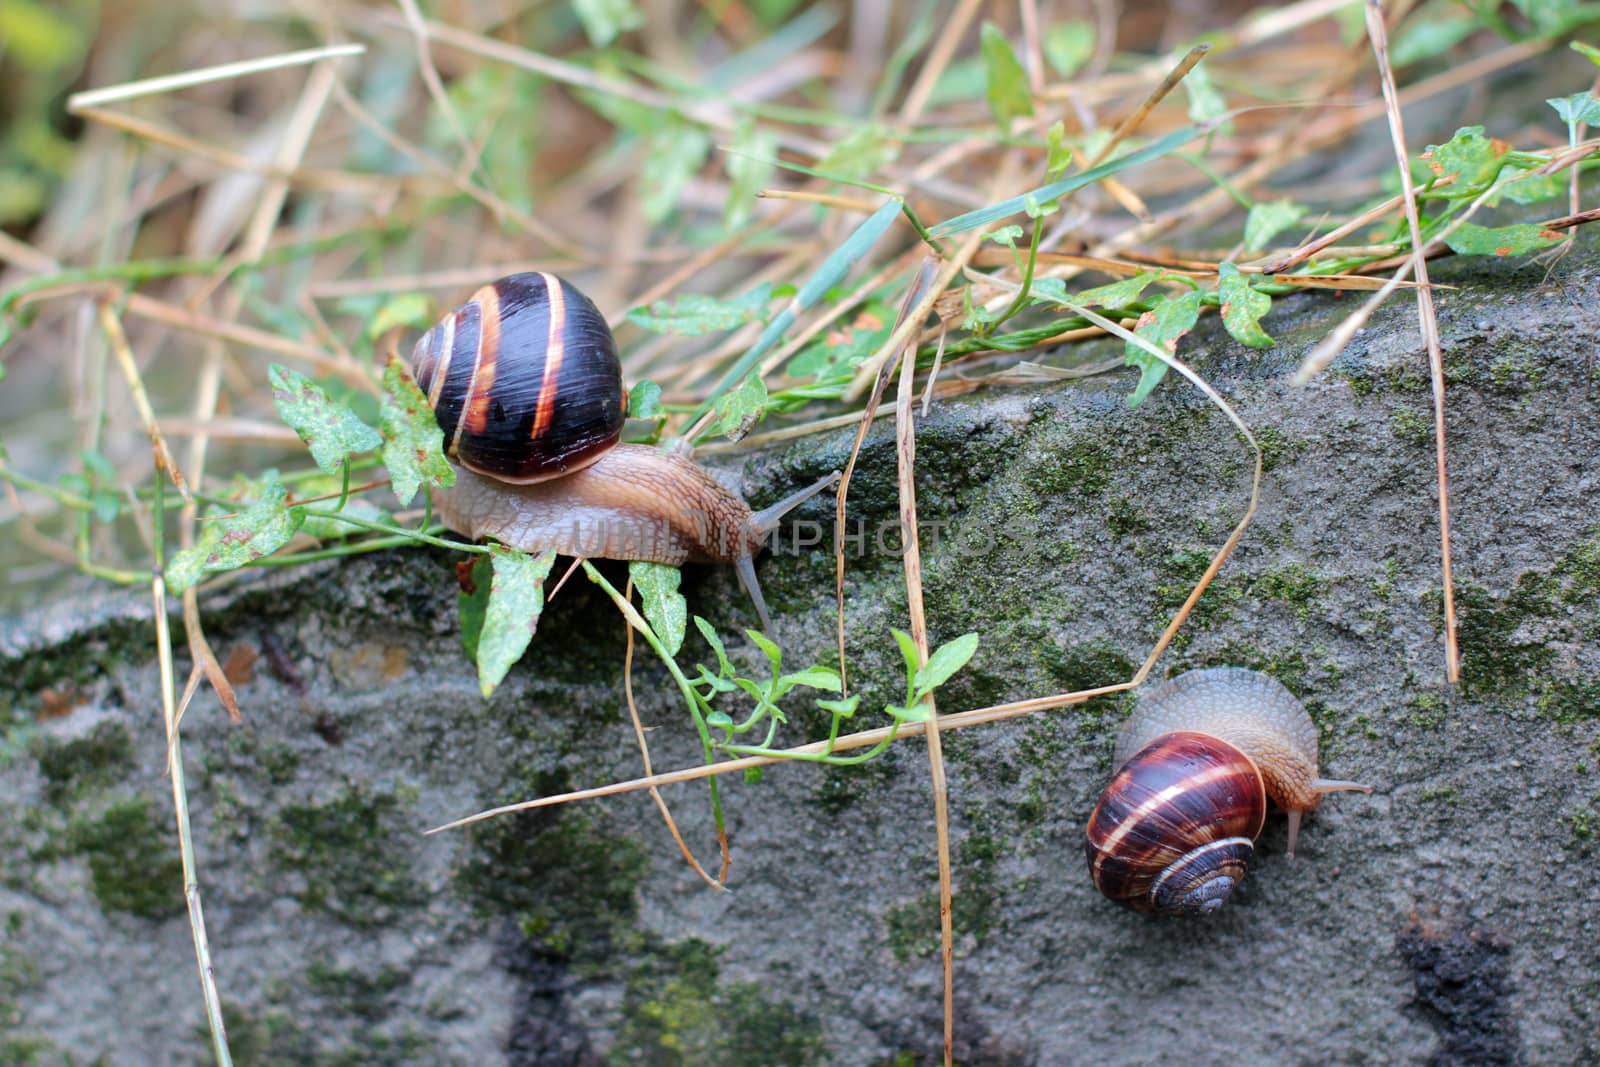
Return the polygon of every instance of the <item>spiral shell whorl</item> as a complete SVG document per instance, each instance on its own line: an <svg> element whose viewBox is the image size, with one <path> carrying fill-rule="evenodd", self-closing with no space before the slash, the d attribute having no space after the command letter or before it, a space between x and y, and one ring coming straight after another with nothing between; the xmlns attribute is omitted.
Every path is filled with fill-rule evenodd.
<svg viewBox="0 0 1600 1067"><path fill-rule="evenodd" d="M445 435L445 451L467 468L511 483L530 483L556 477L590 464L619 440L624 418L620 365L610 331L594 303L563 279L548 273L532 272L507 276L476 291L468 302L449 314L417 342L411 360L414 375Z"/></svg>
<svg viewBox="0 0 1600 1067"><path fill-rule="evenodd" d="M1250 757L1226 742L1199 733L1167 733L1139 751L1119 768L1089 819L1086 834L1086 854L1094 882L1105 896L1136 910L1187 913L1215 910L1241 878L1265 819L1266 798L1261 779Z"/></svg>
<svg viewBox="0 0 1600 1067"><path fill-rule="evenodd" d="M1137 709L1120 732L1113 759L1119 765L1161 735L1176 731L1190 731L1218 737L1249 755L1260 767L1269 797L1287 811L1311 811L1321 797L1313 785L1318 773L1318 733L1302 704L1279 681L1259 672L1239 667L1219 667L1187 672L1165 682L1139 699Z"/></svg>

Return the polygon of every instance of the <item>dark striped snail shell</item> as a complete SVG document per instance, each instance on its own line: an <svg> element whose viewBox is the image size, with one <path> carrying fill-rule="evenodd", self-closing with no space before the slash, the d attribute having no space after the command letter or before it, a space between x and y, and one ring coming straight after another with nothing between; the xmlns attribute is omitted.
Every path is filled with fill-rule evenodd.
<svg viewBox="0 0 1600 1067"><path fill-rule="evenodd" d="M678 564L690 561L731 563L754 603L764 629L771 626L752 561L783 514L839 478L836 473L758 513L682 452L618 443L626 413L620 366L611 332L592 301L566 281L546 272L512 274L482 288L420 338L411 356L412 372L444 432L446 453L458 466L455 486L434 494L439 516L447 526L473 539L491 538L524 551Z"/></svg>
<svg viewBox="0 0 1600 1067"><path fill-rule="evenodd" d="M1357 783L1317 777L1317 731L1301 703L1278 681L1249 669L1225 667L1187 672L1163 683L1143 698L1119 736L1114 758L1119 767L1088 820L1086 850L1091 876L1103 895L1134 910L1170 914L1205 914L1220 907L1243 878L1270 801L1290 814L1287 854L1292 859L1301 819L1329 792L1371 789Z"/></svg>

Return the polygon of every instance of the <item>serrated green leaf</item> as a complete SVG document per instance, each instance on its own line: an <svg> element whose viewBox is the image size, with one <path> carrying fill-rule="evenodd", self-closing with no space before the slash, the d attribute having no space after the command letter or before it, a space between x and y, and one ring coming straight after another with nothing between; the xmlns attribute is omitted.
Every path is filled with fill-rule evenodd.
<svg viewBox="0 0 1600 1067"><path fill-rule="evenodd" d="M1484 186L1493 181L1504 164L1504 158L1510 147L1503 142L1486 138L1482 125L1459 128L1451 140L1441 145L1430 145L1421 157L1429 172L1437 178L1453 174L1458 176L1451 195L1463 195L1465 191Z"/></svg>
<svg viewBox="0 0 1600 1067"><path fill-rule="evenodd" d="M781 651L778 645L759 631L753 630L746 630L747 635L767 657L775 675L781 668Z"/></svg>
<svg viewBox="0 0 1600 1067"><path fill-rule="evenodd" d="M725 300L706 294L685 294L675 298L654 302L647 308L635 308L626 314L627 320L651 332L687 336L697 336L734 329L747 323L765 319L772 290L770 282L764 284L732 300Z"/></svg>
<svg viewBox="0 0 1600 1067"><path fill-rule="evenodd" d="M557 556L553 549L534 557L500 545L490 545L492 576L490 593L477 643L477 661L480 689L486 699L491 696L510 669L521 657L531 641L544 605L543 584Z"/></svg>
<svg viewBox="0 0 1600 1067"><path fill-rule="evenodd" d="M1071 302L1087 307L1098 305L1105 308L1116 308L1125 307L1138 301L1146 288L1161 277L1161 272L1142 272L1133 276L1111 283L1079 292Z"/></svg>
<svg viewBox="0 0 1600 1067"><path fill-rule="evenodd" d="M265 486L259 499L234 516L202 524L196 544L175 554L169 561L166 570L166 582L170 592L181 593L196 584L204 574L234 570L277 551L299 531L305 519L304 507L286 505L287 489L273 480Z"/></svg>
<svg viewBox="0 0 1600 1067"><path fill-rule="evenodd" d="M1600 99L1587 92L1580 92L1565 98L1553 98L1546 101L1571 128L1584 123L1590 126L1600 126Z"/></svg>
<svg viewBox="0 0 1600 1067"><path fill-rule="evenodd" d="M767 389L758 371L751 373L739 387L728 392L720 399L715 408L719 416L715 432L722 434L735 441L745 436L761 418L766 409L769 397Z"/></svg>
<svg viewBox="0 0 1600 1067"><path fill-rule="evenodd" d="M1466 222L1446 238L1446 244L1456 253L1466 255L1506 256L1526 254L1562 242L1564 236L1531 223L1492 228Z"/></svg>
<svg viewBox="0 0 1600 1067"><path fill-rule="evenodd" d="M1046 62L1056 74L1062 78L1072 77L1093 55L1098 45L1098 32L1095 26L1085 20L1070 19L1052 22L1043 35L1042 47Z"/></svg>
<svg viewBox="0 0 1600 1067"><path fill-rule="evenodd" d="M458 584L457 597L458 618L463 645L470 662L477 663L479 642L492 591L493 567L491 557L487 554L475 554L471 558L465 581Z"/></svg>
<svg viewBox="0 0 1600 1067"><path fill-rule="evenodd" d="M1288 199L1257 201L1250 207L1244 227L1243 239L1246 250L1263 251L1275 236L1298 223L1306 213L1305 206Z"/></svg>
<svg viewBox="0 0 1600 1067"><path fill-rule="evenodd" d="M364 336L371 343L390 331L396 329L426 329L434 324L432 301L421 293L405 293L393 297L378 308L368 321Z"/></svg>
<svg viewBox="0 0 1600 1067"><path fill-rule="evenodd" d="M1201 297L1199 291L1190 291L1176 297L1164 294L1152 309L1141 315L1135 333L1169 353L1175 353L1178 341L1192 329L1198 319ZM1125 343L1125 360L1128 365L1138 367L1141 372L1140 380L1128 401L1129 407L1136 406L1143 401L1166 374L1168 367L1165 362L1130 341Z"/></svg>
<svg viewBox="0 0 1600 1067"><path fill-rule="evenodd" d="M1263 348L1271 346L1274 340L1261 328L1259 320L1269 312L1272 303L1270 295L1254 288L1249 277L1241 273L1234 263L1225 262L1220 265L1218 295L1222 302L1221 313L1225 327L1236 340L1250 347Z"/></svg>
<svg viewBox="0 0 1600 1067"><path fill-rule="evenodd" d="M645 378L636 383L629 394L628 417L642 419L654 418L660 414L662 390L660 385Z"/></svg>
<svg viewBox="0 0 1600 1067"><path fill-rule="evenodd" d="M685 598L678 591L682 574L677 567L646 561L630 561L629 573L640 592L644 615L670 655L675 656L681 647L686 632L687 620L687 607Z"/></svg>
<svg viewBox="0 0 1600 1067"><path fill-rule="evenodd" d="M779 144L774 133L756 124L753 119L744 118L737 129L732 151L726 157L725 166L729 179L729 192L723 216L723 226L730 231L743 226L753 214L757 194L771 184L775 170L772 160L778 156Z"/></svg>
<svg viewBox="0 0 1600 1067"><path fill-rule="evenodd" d="M973 631L937 647L930 656L927 664L915 673L913 686L919 697L928 694L944 683L965 665L975 653L979 643L979 635Z"/></svg>
<svg viewBox="0 0 1600 1067"><path fill-rule="evenodd" d="M345 406L334 401L315 382L293 370L274 364L269 367L269 377L275 405L281 419L294 430L310 450L314 461L325 473L336 474L350 455L375 449L382 445L382 437Z"/></svg>
<svg viewBox="0 0 1600 1067"><path fill-rule="evenodd" d="M842 688L842 682L838 672L826 667L813 667L805 670L784 675L780 680L786 690L798 685L835 692Z"/></svg>
<svg viewBox="0 0 1600 1067"><path fill-rule="evenodd" d="M988 104L1001 131L1008 131L1012 120L1021 117L1031 117L1034 112L1027 74L1004 34L990 22L984 21L981 31L981 52L985 65Z"/></svg>
<svg viewBox="0 0 1600 1067"><path fill-rule="evenodd" d="M683 190L704 164L711 148L709 137L699 127L680 120L674 120L658 126L648 138L645 156L641 166L641 173L644 177L641 201L645 218L651 223L661 223L673 211Z"/></svg>
<svg viewBox="0 0 1600 1067"><path fill-rule="evenodd" d="M443 435L425 397L414 383L403 361L392 356L383 373L383 398L380 413L382 444L381 459L390 476L392 491L402 505L408 505L423 482L433 487L448 487L454 484L455 472L442 453Z"/></svg>
<svg viewBox="0 0 1600 1067"><path fill-rule="evenodd" d="M631 0L574 0L574 9L591 43L598 48L603 48L623 33L641 28L644 24L643 15Z"/></svg>

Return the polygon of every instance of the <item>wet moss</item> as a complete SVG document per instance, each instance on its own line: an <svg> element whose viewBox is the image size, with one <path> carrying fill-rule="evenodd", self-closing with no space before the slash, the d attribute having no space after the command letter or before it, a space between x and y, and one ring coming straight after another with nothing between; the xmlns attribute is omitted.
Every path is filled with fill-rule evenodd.
<svg viewBox="0 0 1600 1067"><path fill-rule="evenodd" d="M386 925L395 921L404 909L423 903L426 893L413 876L417 846L415 827L402 815L414 798L408 789L382 794L354 785L324 804L285 806L271 830L270 860L277 866L304 874L305 884L294 894L305 908L326 913L350 925L360 927Z"/></svg>
<svg viewBox="0 0 1600 1067"><path fill-rule="evenodd" d="M1535 572L1524 573L1510 593L1500 599L1477 585L1459 584L1455 598L1461 654L1461 679L1464 693L1474 696L1500 695L1528 689L1533 676L1545 672L1554 659L1554 650L1543 638L1534 636L1524 625L1529 618L1544 618L1552 611L1546 579Z"/></svg>
<svg viewBox="0 0 1600 1067"><path fill-rule="evenodd" d="M1568 724L1585 721L1600 720L1600 682L1555 681L1547 684L1539 695L1537 705L1540 711L1560 723Z"/></svg>
<svg viewBox="0 0 1600 1067"><path fill-rule="evenodd" d="M1072 692L1111 685L1128 680L1136 671L1136 664L1113 642L1106 640L1094 640L1058 648L1050 644L1040 648L1037 655L1053 685L1061 692ZM1083 713L1099 716L1115 709L1118 699L1116 695L1094 697L1082 706Z"/></svg>
<svg viewBox="0 0 1600 1067"><path fill-rule="evenodd" d="M66 806L81 796L105 789L123 779L134 766L131 736L126 728L118 722L107 720L98 724L85 736L63 741L40 739L33 745L33 753L44 781L45 800L58 806Z"/></svg>
<svg viewBox="0 0 1600 1067"><path fill-rule="evenodd" d="M627 935L637 911L636 887L648 872L648 858L635 840L615 836L585 813L535 810L473 824L471 856L455 874L456 887L486 913L506 915L516 920L526 938L551 957L587 962L604 958L612 944ZM552 787L539 790L544 795L567 787L553 784L562 776L548 776Z"/></svg>
<svg viewBox="0 0 1600 1067"><path fill-rule="evenodd" d="M173 832L153 811L151 801L135 798L111 806L98 817L74 819L67 830L68 849L87 858L93 894L103 909L153 919L167 918L185 911L182 868Z"/></svg>
<svg viewBox="0 0 1600 1067"><path fill-rule="evenodd" d="M1308 566L1297 562L1263 573L1250 579L1248 588L1251 595L1264 599L1278 600L1294 607L1298 618L1304 620L1309 617L1313 602L1327 590L1329 584L1328 580Z"/></svg>
<svg viewBox="0 0 1600 1067"><path fill-rule="evenodd" d="M1431 414L1408 407L1401 407L1394 411L1390 419L1390 429L1397 440L1417 448L1430 447L1434 441L1435 433Z"/></svg>
<svg viewBox="0 0 1600 1067"><path fill-rule="evenodd" d="M1156 602L1161 611L1152 626L1158 631L1166 625L1172 615L1185 601L1210 564L1213 552L1207 549L1174 547L1157 565ZM1193 607L1184 627L1174 640L1172 647L1176 652L1191 643L1195 632L1207 629L1233 617L1233 606L1245 595L1245 587L1239 578L1218 576L1211 583Z"/></svg>
<svg viewBox="0 0 1600 1067"><path fill-rule="evenodd" d="M377 1021L389 1014L395 993L405 988L411 982L411 971L395 968L383 968L375 972L337 967L325 961L316 961L306 968L305 977L308 987L326 996L346 1013L370 1021Z"/></svg>
<svg viewBox="0 0 1600 1067"><path fill-rule="evenodd" d="M1436 729L1444 723L1446 712L1445 703L1442 697L1435 693L1425 693L1411 698L1406 705L1406 719L1413 726L1420 729Z"/></svg>
<svg viewBox="0 0 1600 1067"><path fill-rule="evenodd" d="M613 1064L686 1065L720 1067L755 1063L798 1067L827 1061L819 1023L754 983L721 981L718 948L693 937L684 941L655 948L628 974L622 1007L622 1026L607 1062Z"/></svg>
<svg viewBox="0 0 1600 1067"><path fill-rule="evenodd" d="M1103 494L1112 481L1115 462L1109 452L1092 442L1079 440L1058 451L1040 451L1021 480L1042 494L1079 499L1093 498Z"/></svg>
<svg viewBox="0 0 1600 1067"><path fill-rule="evenodd" d="M1265 427L1254 432L1262 454L1263 471L1269 473L1279 466L1282 461L1295 459L1307 447L1304 441L1293 438L1277 427Z"/></svg>
<svg viewBox="0 0 1600 1067"><path fill-rule="evenodd" d="M1113 536L1121 539L1135 536L1149 532L1154 527L1147 510L1125 497L1118 496L1109 501L1105 510L1105 521L1107 529Z"/></svg>
<svg viewBox="0 0 1600 1067"><path fill-rule="evenodd" d="M996 870L1012 836L987 818L982 805L970 804L964 808L962 822L972 827L957 846L953 867L952 917L953 933L958 941L967 936L980 944L999 924L998 904L1002 895ZM901 963L938 952L942 940L938 891L933 889L904 904L889 909L885 916L888 946Z"/></svg>

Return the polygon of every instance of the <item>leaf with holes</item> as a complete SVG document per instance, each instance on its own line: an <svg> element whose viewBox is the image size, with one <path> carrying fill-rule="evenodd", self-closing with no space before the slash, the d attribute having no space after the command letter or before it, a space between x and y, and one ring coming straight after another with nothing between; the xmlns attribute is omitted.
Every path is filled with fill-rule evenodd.
<svg viewBox="0 0 1600 1067"><path fill-rule="evenodd" d="M544 604L543 584L557 555L553 549L536 556L498 545L490 545L492 572L489 595L477 641L477 661L480 689L485 698L491 696L510 669L522 656L534 635Z"/></svg>
<svg viewBox="0 0 1600 1067"><path fill-rule="evenodd" d="M1224 261L1219 268L1219 296L1222 302L1221 313L1225 327L1235 339L1250 347L1263 348L1271 346L1274 340L1261 328L1259 320L1267 314L1272 304L1271 296L1254 288L1250 276L1243 275L1234 263Z"/></svg>
<svg viewBox="0 0 1600 1067"><path fill-rule="evenodd" d="M1459 255L1490 255L1500 257L1525 254L1559 243L1564 239L1562 234L1542 228L1537 224L1529 223L1490 228L1468 222L1463 224L1453 233L1446 238L1446 244Z"/></svg>
<svg viewBox="0 0 1600 1067"><path fill-rule="evenodd" d="M455 472L443 455L443 435L425 397L414 383L404 363L399 358L391 358L385 368L383 379L384 394L380 414L380 423L383 439L381 458L390 476L392 490L402 505L409 504L423 482L434 488L454 485Z"/></svg>
<svg viewBox="0 0 1600 1067"><path fill-rule="evenodd" d="M168 588L172 593L181 593L196 584L204 574L234 570L277 551L298 532L305 520L304 507L287 505L287 489L275 481L266 484L257 500L232 517L204 523L196 544L175 554L168 563L165 574Z"/></svg>
<svg viewBox="0 0 1600 1067"><path fill-rule="evenodd" d="M288 368L273 363L268 372L275 405L281 419L294 430L310 450L314 460L323 471L330 474L338 473L350 455L378 448L383 443L379 433L363 422L347 407L332 400L323 389L310 379Z"/></svg>
<svg viewBox="0 0 1600 1067"><path fill-rule="evenodd" d="M687 627L687 613L686 600L679 591L681 572L677 567L646 561L630 561L629 573L640 592L643 612L651 627L670 655L675 656L682 645Z"/></svg>
<svg viewBox="0 0 1600 1067"><path fill-rule="evenodd" d="M1135 333L1168 353L1175 353L1179 340L1193 328L1198 318L1201 296L1200 291L1190 291L1180 296L1163 295L1151 310L1140 316ZM1140 368L1141 378L1128 402L1129 407L1136 406L1144 400L1165 375L1168 369L1168 364L1129 340L1125 345L1125 360L1128 365Z"/></svg>

